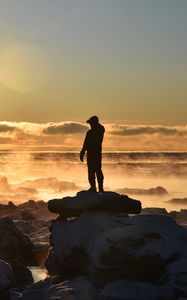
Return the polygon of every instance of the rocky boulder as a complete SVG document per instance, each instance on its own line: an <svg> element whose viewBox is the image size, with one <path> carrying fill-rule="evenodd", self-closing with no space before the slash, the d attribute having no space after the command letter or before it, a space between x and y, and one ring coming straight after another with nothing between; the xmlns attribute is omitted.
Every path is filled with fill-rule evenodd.
<svg viewBox="0 0 187 300"><path fill-rule="evenodd" d="M67 221L59 220L53 221L50 227L51 233L50 237L50 241L52 246L45 264L50 274L63 274L70 277L74 276L84 275L88 273L89 263L90 260L89 255L90 242L95 236L97 240L97 238L103 231L112 229L118 227L124 223L124 219L129 218L122 214L110 214L106 212L90 212L85 213L78 218L74 220Z"/></svg>
<svg viewBox="0 0 187 300"><path fill-rule="evenodd" d="M77 195L73 197L65 197L61 199L53 199L48 202L48 208L50 212L56 213L60 215L61 217L65 218L76 217L80 216L83 212L88 211L96 211L121 212L129 214L139 214L141 211L141 202L130 198L126 195L121 195L117 193L113 192L96 193L96 192L81 191L77 193Z"/></svg>
<svg viewBox="0 0 187 300"><path fill-rule="evenodd" d="M16 226L10 217L0 218L0 234L1 238L0 249L0 258L7 261L10 264L13 271L14 282L15 286L21 286L25 284L29 284L33 282L32 274L26 266L32 262L33 258L33 250L34 246L32 242L28 236L20 229Z"/></svg>
<svg viewBox="0 0 187 300"><path fill-rule="evenodd" d="M28 259L31 255L33 247L33 244L28 236L24 234L22 230L20 229L15 225L10 217L2 217L4 218L0 218L0 234L1 238L0 249L0 258L7 261L18 257L22 257L24 259Z"/></svg>
<svg viewBox="0 0 187 300"><path fill-rule="evenodd" d="M126 279L143 280L151 282L157 281L162 275L166 273L166 268L169 264L185 254L187 242L187 233L185 229L166 216L138 216L128 217L124 214L101 212L96 213L92 212L83 214L75 220L71 221L58 220L53 222L51 226L51 234L50 239L52 247L46 262L46 266L50 274L61 274L65 279L82 275L88 276L96 285L99 284L103 285L107 282L124 278Z"/></svg>
<svg viewBox="0 0 187 300"><path fill-rule="evenodd" d="M11 266L9 264L2 260L0 260L0 299L4 300L9 299L9 290L10 288L13 284L13 274Z"/></svg>
<svg viewBox="0 0 187 300"><path fill-rule="evenodd" d="M187 231L178 225L171 219L169 217L161 216L135 216L125 220L123 226L113 229L109 231L105 231L98 236L93 245L90 255L93 266L95 280L99 282L111 281L115 279L123 278L153 282L159 279L165 272L165 268L170 262L174 261L180 256L185 254L187 238Z"/></svg>
<svg viewBox="0 0 187 300"><path fill-rule="evenodd" d="M102 291L100 293L98 300L159 300L163 300L176 299L172 297L174 296L174 295L172 287L168 285L159 285L161 286L150 284L150 283L134 281L124 280L120 280L106 285Z"/></svg>
<svg viewBox="0 0 187 300"><path fill-rule="evenodd" d="M33 285L28 289L19 295L13 291L10 298L13 300L23 299L26 300L61 300L59 299L68 300L95 300L97 299L96 295L96 291L92 284L84 277L80 277L72 279L62 282L59 277L50 277L46 279L38 282Z"/></svg>

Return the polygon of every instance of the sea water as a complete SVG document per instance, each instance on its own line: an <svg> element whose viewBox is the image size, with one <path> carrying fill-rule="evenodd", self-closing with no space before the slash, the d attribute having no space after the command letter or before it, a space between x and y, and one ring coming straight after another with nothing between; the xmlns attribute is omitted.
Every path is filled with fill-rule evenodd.
<svg viewBox="0 0 187 300"><path fill-rule="evenodd" d="M5 203L11 200L16 203L24 202L30 199L47 201L50 199L67 195L73 195L79 190L88 188L86 157L84 164L79 161L79 153L75 151L58 151L54 150L46 151L38 151L28 150L20 151L0 150L0 167L1 171L0 182L1 195L0 196L0 202ZM186 182L187 176L187 152L129 152L131 151L117 152L103 152L103 170L105 177L104 185L106 190L111 190L113 191L127 187L133 189L146 189L161 186L168 191L168 195L164 197L157 195L153 197L144 195L138 196L142 203L143 207L164 207L169 210L185 208L185 205L182 206L166 202L173 198L183 198L187 197L187 186Z"/></svg>

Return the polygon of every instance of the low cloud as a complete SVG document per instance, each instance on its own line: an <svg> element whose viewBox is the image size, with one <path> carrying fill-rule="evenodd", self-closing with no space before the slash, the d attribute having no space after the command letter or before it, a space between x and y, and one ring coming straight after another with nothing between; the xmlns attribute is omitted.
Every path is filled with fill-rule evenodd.
<svg viewBox="0 0 187 300"><path fill-rule="evenodd" d="M66 122L62 123L55 123L47 125L45 129L44 127L43 133L48 134L76 134L83 133L89 128L85 125L77 122Z"/></svg>
<svg viewBox="0 0 187 300"><path fill-rule="evenodd" d="M152 125L148 126L142 125L115 125L115 124L111 126L110 131L109 133L113 135L125 136L142 135L147 135L158 134L168 136L186 136L187 134L187 126L168 126Z"/></svg>
<svg viewBox="0 0 187 300"><path fill-rule="evenodd" d="M0 123L0 133L3 133L12 132L16 130L16 127L15 126L11 126L6 124Z"/></svg>
<svg viewBox="0 0 187 300"><path fill-rule="evenodd" d="M85 133L89 128L86 124L72 121L60 122L37 123L23 122L0 122L0 147L6 146L7 147L31 147L29 146L38 147L50 147L54 146L66 149L79 150L81 147L84 139ZM108 123L104 124L106 129L103 149L110 150L169 150L178 150L185 151L187 144L187 125L174 126L154 125L128 125L117 122L115 123Z"/></svg>

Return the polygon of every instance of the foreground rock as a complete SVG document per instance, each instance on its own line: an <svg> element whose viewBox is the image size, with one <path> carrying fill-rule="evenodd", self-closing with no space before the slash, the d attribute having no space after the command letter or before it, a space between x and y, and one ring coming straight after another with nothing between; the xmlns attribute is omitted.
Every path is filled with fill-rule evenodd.
<svg viewBox="0 0 187 300"><path fill-rule="evenodd" d="M127 212L141 212L141 202L110 192L102 194L81 192L74 197L68 197L58 200L49 201L49 209L60 216L50 224L50 240L51 248L45 263L50 277L33 285L20 294L12 293L11 300L23 299L28 300L55 300L59 299L96 300L179 300L187 298L187 231L170 218L164 209L145 209L141 215L128 216ZM32 226L28 227L21 223L19 224L33 236L33 241L38 239ZM38 236L44 236L48 233L42 225L38 231ZM40 250L43 242L37 242ZM43 244L44 249L45 253L45 244Z"/></svg>
<svg viewBox="0 0 187 300"><path fill-rule="evenodd" d="M20 257L26 260L30 258L32 252L33 246L33 244L27 235L24 234L22 230L21 230L13 223L12 219L8 217L3 217L5 218L0 218L0 235L1 239L0 246L0 258L6 260L14 259L15 258Z"/></svg>
<svg viewBox="0 0 187 300"><path fill-rule="evenodd" d="M106 282L109 282L123 278L127 279L142 280L152 282L156 281L165 273L167 265L174 261L179 257L185 255L187 239L187 231L178 225L170 218L163 216L141 216L127 217L123 214L93 213L84 213L77 219L73 221L55 221L51 226L51 243L53 247L50 251L46 264L49 273L54 274L61 274L62 276L73 277L81 275L86 275L97 284L102 285Z"/></svg>
<svg viewBox="0 0 187 300"><path fill-rule="evenodd" d="M61 217L65 218L76 217L80 216L83 212L88 211L100 211L117 212L121 212L129 214L139 214L141 211L141 202L137 200L132 199L125 195L121 195L117 193L113 192L109 192L99 193L83 191L78 193L75 197L65 197L61 199L56 199L48 201L48 208L50 212L56 213L60 215Z"/></svg>
<svg viewBox="0 0 187 300"><path fill-rule="evenodd" d="M68 280L63 282L57 277L52 277L34 284L31 288L21 294L20 297L13 291L11 295L11 300L16 300L20 299L29 300L61 300L59 299L68 300L96 300L96 291L92 284L84 277L80 277Z"/></svg>
<svg viewBox="0 0 187 300"><path fill-rule="evenodd" d="M10 265L4 261L0 259L0 299L5 300L9 298L9 290L10 288L13 284L13 274L12 269Z"/></svg>
<svg viewBox="0 0 187 300"><path fill-rule="evenodd" d="M165 299L169 300L173 299L174 293L172 287L169 285L159 285L161 286L150 284L150 283L134 281L122 280L120 280L113 283L107 284L104 288L100 293L98 300L150 300L154 300Z"/></svg>
<svg viewBox="0 0 187 300"><path fill-rule="evenodd" d="M14 281L16 285L28 284L33 282L32 276L30 272L26 267L26 266L32 259L33 254L32 253L34 246L32 242L28 236L24 234L22 230L17 227L14 223L11 218L7 217L3 217L5 218L0 218L0 234L1 238L0 247L0 258L10 263L14 274Z"/></svg>

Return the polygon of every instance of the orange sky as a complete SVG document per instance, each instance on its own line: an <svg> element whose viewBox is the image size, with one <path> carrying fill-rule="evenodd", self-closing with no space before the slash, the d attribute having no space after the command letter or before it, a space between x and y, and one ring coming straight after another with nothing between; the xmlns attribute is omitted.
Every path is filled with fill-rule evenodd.
<svg viewBox="0 0 187 300"><path fill-rule="evenodd" d="M98 114L103 121L114 122L118 120L126 120L132 124L151 124L182 125L186 124L187 116L187 20L186 16L187 6L187 1L163 0L152 1L144 0L139 1L125 0L101 0L90 1L84 0L52 1L44 0L20 1L4 0L0 3L1 42L0 49L0 98L1 104L0 121L57 122L69 120L83 122L91 115Z"/></svg>

